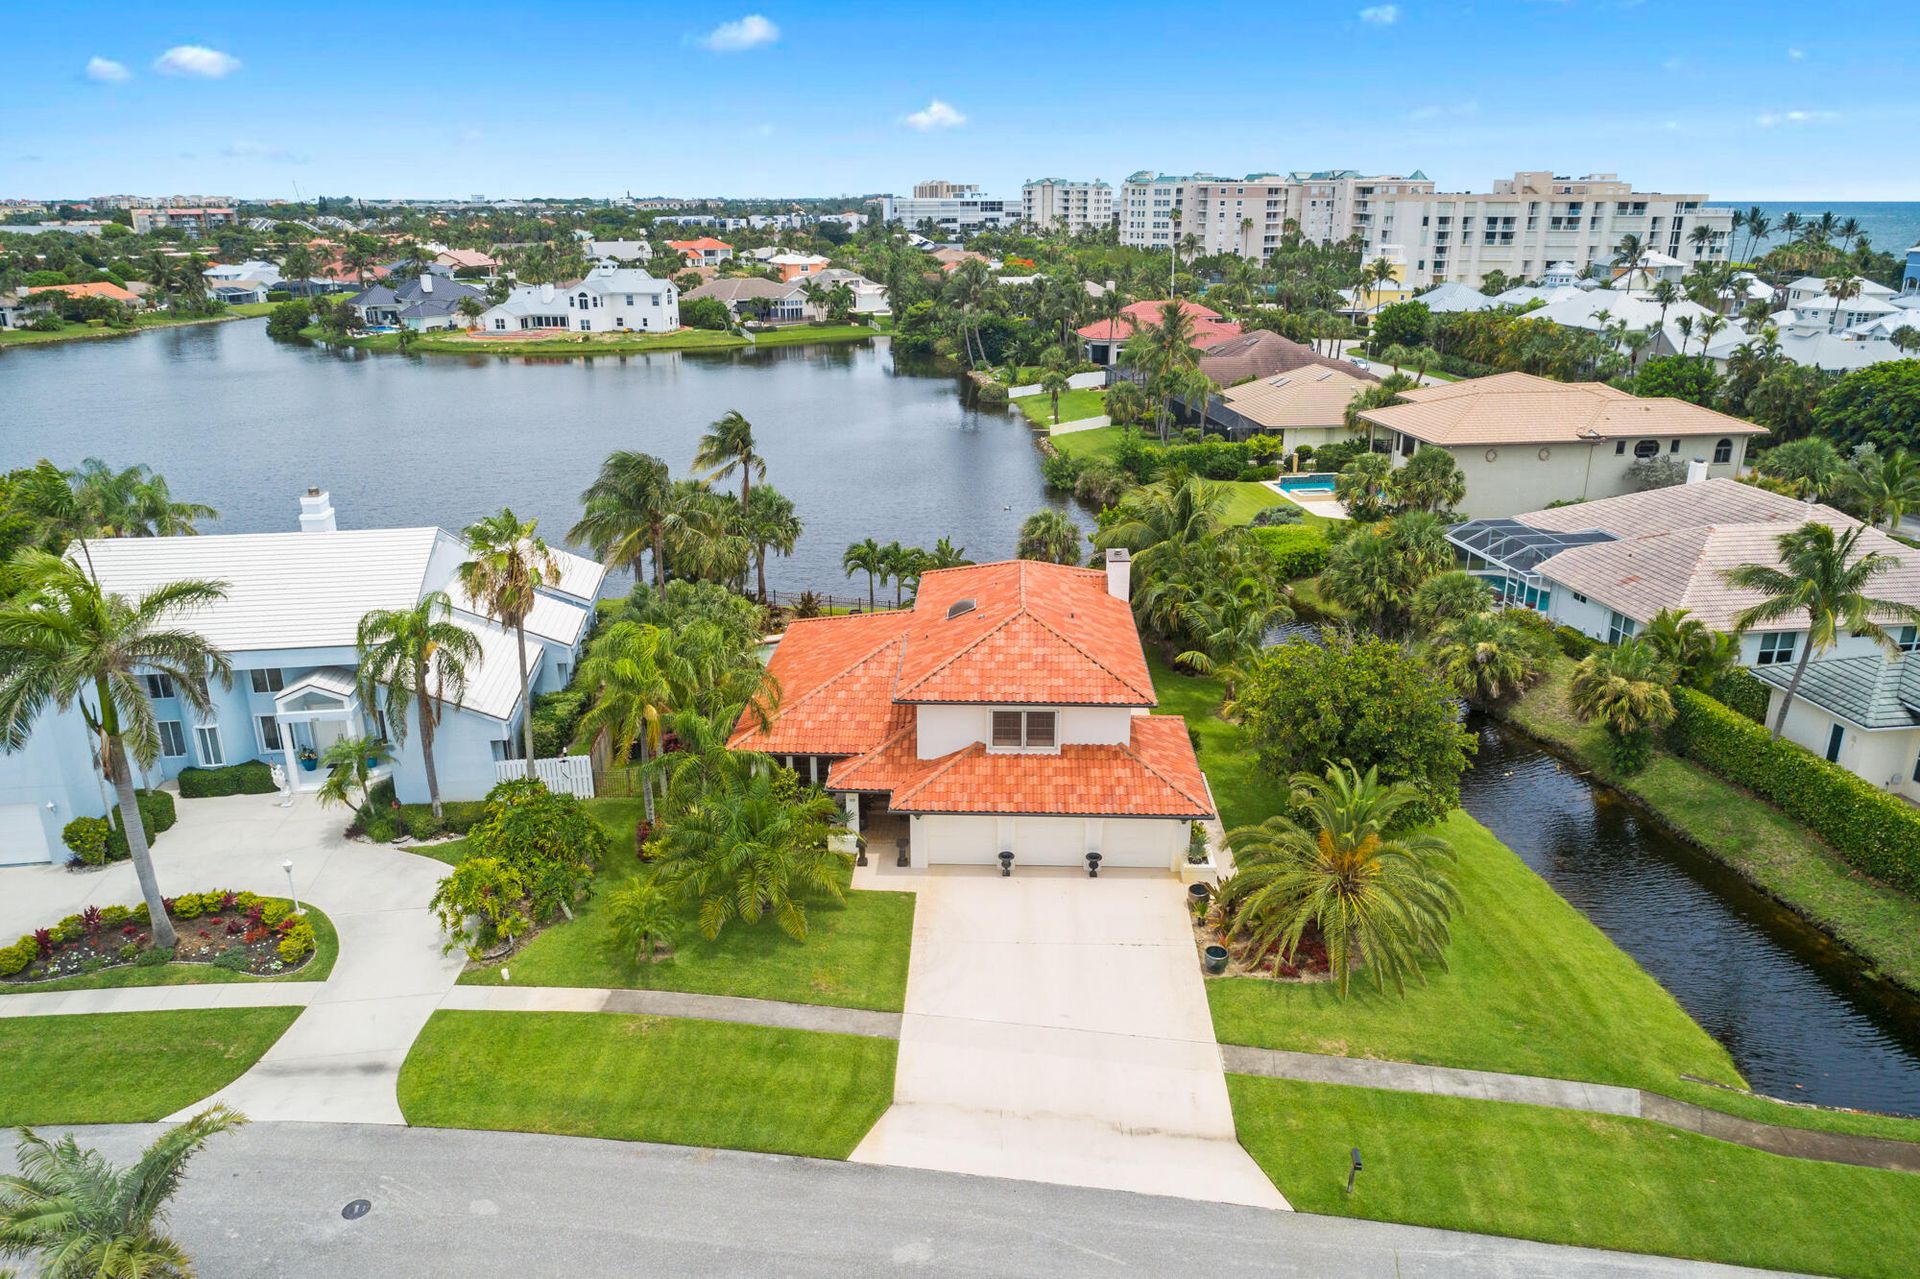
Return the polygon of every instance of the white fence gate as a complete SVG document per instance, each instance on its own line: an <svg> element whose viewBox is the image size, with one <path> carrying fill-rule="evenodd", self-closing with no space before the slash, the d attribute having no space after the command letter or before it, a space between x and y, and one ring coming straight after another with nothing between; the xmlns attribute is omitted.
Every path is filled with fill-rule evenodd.
<svg viewBox="0 0 1920 1279"><path fill-rule="evenodd" d="M592 758L586 754L534 760L534 774L551 791L587 799L595 796ZM496 782L521 779L527 775L525 760L507 760L495 762Z"/></svg>

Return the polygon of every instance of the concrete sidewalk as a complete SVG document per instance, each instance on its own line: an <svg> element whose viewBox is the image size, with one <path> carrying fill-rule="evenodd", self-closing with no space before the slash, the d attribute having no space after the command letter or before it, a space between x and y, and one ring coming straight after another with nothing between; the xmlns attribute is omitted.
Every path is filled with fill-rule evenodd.
<svg viewBox="0 0 1920 1279"><path fill-rule="evenodd" d="M56 992L0 994L0 1019L61 1015L310 1005L325 988L321 982L259 982L137 987Z"/></svg>
<svg viewBox="0 0 1920 1279"><path fill-rule="evenodd" d="M895 1013L757 999L670 991L594 988L455 985L438 1006L444 1009L523 1012L604 1012L719 1021L770 1027L894 1039L900 1037L901 1014Z"/></svg>

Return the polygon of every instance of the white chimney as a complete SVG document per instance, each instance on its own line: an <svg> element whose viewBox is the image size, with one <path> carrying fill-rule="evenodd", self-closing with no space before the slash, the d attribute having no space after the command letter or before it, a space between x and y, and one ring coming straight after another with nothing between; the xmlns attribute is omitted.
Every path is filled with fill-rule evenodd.
<svg viewBox="0 0 1920 1279"><path fill-rule="evenodd" d="M1106 551L1105 568L1109 594L1124 601L1130 599L1130 552L1124 548L1113 548Z"/></svg>
<svg viewBox="0 0 1920 1279"><path fill-rule="evenodd" d="M299 521L302 533L320 533L337 531L335 512L330 502L330 494L317 487L310 487L300 499L301 510Z"/></svg>
<svg viewBox="0 0 1920 1279"><path fill-rule="evenodd" d="M1706 482L1709 473L1708 462L1703 458L1695 457L1687 463L1685 483L1691 485Z"/></svg>
<svg viewBox="0 0 1920 1279"><path fill-rule="evenodd" d="M424 294L430 294L433 290L433 282L434 278L431 272L423 272L419 279L420 290Z"/></svg>

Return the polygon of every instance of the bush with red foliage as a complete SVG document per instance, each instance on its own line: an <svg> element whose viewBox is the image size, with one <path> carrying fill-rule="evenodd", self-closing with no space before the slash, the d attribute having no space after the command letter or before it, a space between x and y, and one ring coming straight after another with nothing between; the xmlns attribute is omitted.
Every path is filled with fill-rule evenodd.
<svg viewBox="0 0 1920 1279"><path fill-rule="evenodd" d="M37 950L38 957L44 960L51 956L53 949L53 939L51 930L47 928L37 928L32 934Z"/></svg>

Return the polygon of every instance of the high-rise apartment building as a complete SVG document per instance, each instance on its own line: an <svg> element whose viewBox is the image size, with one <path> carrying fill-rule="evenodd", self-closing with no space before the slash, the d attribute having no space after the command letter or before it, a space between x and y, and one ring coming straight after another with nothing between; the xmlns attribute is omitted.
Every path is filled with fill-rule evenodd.
<svg viewBox="0 0 1920 1279"><path fill-rule="evenodd" d="M916 229L930 225L935 232L968 232L986 228L1013 227L1021 221L1021 206L1019 201L984 196L977 185L931 180L915 184L913 197L905 198L888 195L879 197L881 219Z"/></svg>
<svg viewBox="0 0 1920 1279"><path fill-rule="evenodd" d="M1263 260L1280 244L1287 222L1295 222L1305 238L1319 244L1345 239L1367 225L1374 200L1382 195L1432 191L1433 184L1423 174L1366 176L1352 169L1251 174L1241 179L1209 174L1171 175L1145 171L1131 175L1122 186L1119 220L1121 242L1146 248L1166 248L1190 233L1198 238L1203 253L1232 253Z"/></svg>
<svg viewBox="0 0 1920 1279"><path fill-rule="evenodd" d="M235 225L235 211L229 207L160 207L156 208L132 208L131 215L133 230L137 233L144 233L163 228L180 229L189 238L195 239L211 234L221 227Z"/></svg>
<svg viewBox="0 0 1920 1279"><path fill-rule="evenodd" d="M1113 198L1111 186L1105 181L1077 181L1054 178L1028 180L1022 187L1022 221L1029 225L1045 229L1062 229L1072 235L1088 228L1103 229L1113 222Z"/></svg>

